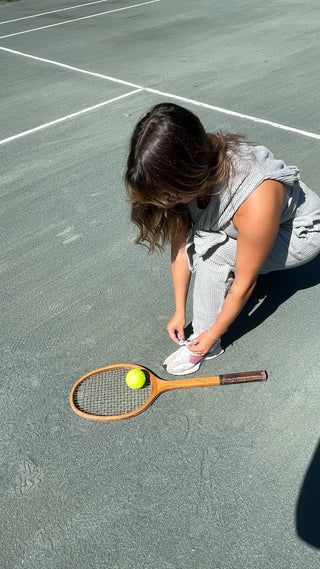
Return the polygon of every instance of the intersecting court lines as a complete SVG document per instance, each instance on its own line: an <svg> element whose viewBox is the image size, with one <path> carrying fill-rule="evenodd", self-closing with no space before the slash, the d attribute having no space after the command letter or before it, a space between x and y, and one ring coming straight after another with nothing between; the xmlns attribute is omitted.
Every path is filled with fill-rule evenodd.
<svg viewBox="0 0 320 569"><path fill-rule="evenodd" d="M21 137L54 125L64 121L81 115L128 96L134 95L140 92L147 92L168 99L172 99L182 103L186 103L211 110L219 113L266 125L274 128L291 132L307 137L320 140L320 134L300 129L254 116L223 108L185 97L159 90L125 81L125 80L93 72L72 66L59 62L42 58L0 46L0 51L4 51L13 54L44 63L85 75L106 80L112 84L134 88L129 92L119 95L78 111L73 112L61 117L7 137L0 139L0 144L6 143Z"/></svg>
<svg viewBox="0 0 320 569"><path fill-rule="evenodd" d="M7 48L3 45L0 49L4 58L3 67L6 80L1 87L3 116L1 122L0 143L4 143L70 119L112 103L137 91L135 85L120 80L101 83L101 75L85 71L60 63L49 66L45 63L54 63L39 57L30 55ZM95 2L87 2L82 5L78 4L57 10L52 10L6 21L25 25L25 21L32 18L33 22L41 16L51 15L55 16L59 11L59 22L4 35L12 39L12 35L19 35L18 41L24 40L21 34L28 33L35 53L40 52L34 42L38 36L37 32L42 29L46 35L48 27L54 27L53 33L55 33L56 27L81 20L82 25L89 18L95 18L103 20L110 15L132 9L152 5L162 0L150 0L123 5L125 2L114 2L110 0L99 0ZM108 2L112 9L67 20L62 19L66 10L82 9L84 6L90 8ZM13 54L20 57L20 63L17 57L12 58ZM70 74L70 70L78 71ZM106 75L103 79L109 79Z"/></svg>
<svg viewBox="0 0 320 569"><path fill-rule="evenodd" d="M239 112L209 104L160 89L154 89L146 85L140 85L127 81L123 78L110 76L92 72L88 69L72 66L66 63L43 58L19 51L0 46L0 51L32 60L34 66L36 62L48 64L48 68L37 73L37 87L35 95L36 109L31 122L32 110L26 115L23 108L23 119L21 123L15 118L16 132L12 131L12 122L10 118L11 130L5 130L6 120L1 121L4 129L0 135L0 145L32 133L95 110L105 105L141 92L151 93L158 97L172 99L179 102L209 109L216 112L255 122L276 128L289 131L312 138L320 139L319 134L303 130ZM97 13L26 30L17 32L18 35L64 24L113 13L159 2L162 0L150 0L111 10ZM26 19L38 17L82 8L105 3L111 0L97 0L93 2L87 2L64 8L43 12L15 20L24 23ZM14 101L22 103L26 93L9 93L10 81L7 80L4 90L8 100L14 105ZM49 97L45 97L46 85L41 83L41 77L48 78L52 88L48 87ZM32 71L23 86L28 85L29 78L29 93L32 93ZM102 78L105 82L105 86L99 85L96 91L94 81ZM99 92L108 96L96 101ZM93 78L92 89L89 88L88 77ZM83 93L84 100L90 104L84 106L81 99ZM21 64L24 74L27 73L25 64ZM65 105L67 101L72 101L72 108ZM62 113L57 117L56 110L61 108ZM87 77L81 85L79 77ZM8 34L4 37L11 37L16 34ZM48 71L54 66L56 71ZM95 92L94 101L91 95ZM56 99L51 100L53 94ZM12 68L8 64L7 69ZM90 100L85 99L88 95ZM52 117L53 108L55 112Z"/></svg>
<svg viewBox="0 0 320 569"><path fill-rule="evenodd" d="M15 52L8 52L7 48L0 48L0 52L6 49L6 55L9 59L6 65L6 82L2 86L2 110L0 144L4 144L32 133L74 118L119 100L139 91L137 87L110 81L101 81L100 77L90 73L86 74L72 71L66 66L49 65L38 57L26 58ZM23 85L23 89L18 89L15 85ZM17 81L17 69L20 75Z"/></svg>

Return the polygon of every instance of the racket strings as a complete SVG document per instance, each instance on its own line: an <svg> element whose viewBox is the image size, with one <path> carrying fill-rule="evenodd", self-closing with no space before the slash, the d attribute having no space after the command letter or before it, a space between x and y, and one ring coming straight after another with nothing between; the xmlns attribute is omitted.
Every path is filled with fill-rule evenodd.
<svg viewBox="0 0 320 569"><path fill-rule="evenodd" d="M132 389L128 387L125 381L126 375L131 368L120 368L100 372L86 378L79 384L74 394L74 404L79 410L92 415L103 416L121 415L131 412L135 410L145 403L151 392L151 384L147 381L144 387L140 389Z"/></svg>

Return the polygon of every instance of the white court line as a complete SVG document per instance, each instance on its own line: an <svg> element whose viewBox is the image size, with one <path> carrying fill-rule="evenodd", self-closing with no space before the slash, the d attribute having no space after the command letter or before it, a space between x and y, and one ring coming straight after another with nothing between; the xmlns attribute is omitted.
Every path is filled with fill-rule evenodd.
<svg viewBox="0 0 320 569"><path fill-rule="evenodd" d="M63 25L82 20L93 18L104 15L126 10L146 5L162 1L160 0L149 0L149 1L116 9L111 10L96 14L94 14L65 21L40 27L22 31L6 35L0 36L0 39L3 39L32 32L41 30L49 28Z"/></svg>
<svg viewBox="0 0 320 569"><path fill-rule="evenodd" d="M95 0L95 1L69 7L45 12L22 17L10 20L0 22L0 25L2 25L27 19L30 19L46 15L55 13L74 9L84 7L82 6L87 6L104 2L108 2L111 0Z"/></svg>
<svg viewBox="0 0 320 569"><path fill-rule="evenodd" d="M179 101L189 103L203 108L207 108L213 110L222 114L230 115L239 118L263 124L287 131L293 132L307 137L314 138L320 140L320 134L314 133L307 131L284 125L280 123L275 122L249 115L215 106L195 100L180 96L169 93L167 93L150 88L143 88L143 91L145 91L165 97L169 97Z"/></svg>
<svg viewBox="0 0 320 569"><path fill-rule="evenodd" d="M95 77L100 78L118 83L126 86L133 87L139 89L143 89L142 86L105 75L90 71L51 60L28 54L11 49L0 46L0 50L17 55L18 55L38 61L51 64L62 68L88 75Z"/></svg>
<svg viewBox="0 0 320 569"><path fill-rule="evenodd" d="M28 130L9 137L0 141L0 145L4 144L30 134L73 118L84 114L97 109L126 97L130 96L136 93L141 92L141 89L137 89L135 90L92 106L81 110L52 121L38 126Z"/></svg>
<svg viewBox="0 0 320 569"><path fill-rule="evenodd" d="M57 66L63 68L107 80L127 86L136 88L137 90L147 92L158 95L162 97L170 98L176 100L212 110L220 113L251 121L298 134L311 138L320 140L320 134L315 133L299 129L264 119L223 108L188 98L176 95L151 88L149 88L119 79L109 76L92 72L79 68L71 66L55 61L42 58L14 50L0 46L0 50L28 58Z"/></svg>

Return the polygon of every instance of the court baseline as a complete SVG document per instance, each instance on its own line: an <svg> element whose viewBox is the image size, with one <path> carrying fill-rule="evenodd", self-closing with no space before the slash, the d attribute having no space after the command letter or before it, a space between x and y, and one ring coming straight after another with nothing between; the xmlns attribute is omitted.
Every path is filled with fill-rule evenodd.
<svg viewBox="0 0 320 569"><path fill-rule="evenodd" d="M22 17L4 21L0 23L0 25L2 25L28 19L31 19L56 13L84 7L96 4L101 3L109 2L111 0L95 0L95 1L82 4L76 5L70 7L53 10L45 12Z"/></svg>
<svg viewBox="0 0 320 569"><path fill-rule="evenodd" d="M0 36L0 39L4 39L16 36L50 28L64 25L78 21L84 20L104 15L118 12L146 5L162 1L160 0L149 0L149 1L132 5L103 12L97 14L93 14L86 16L80 17L65 21L40 27L22 31Z"/></svg>

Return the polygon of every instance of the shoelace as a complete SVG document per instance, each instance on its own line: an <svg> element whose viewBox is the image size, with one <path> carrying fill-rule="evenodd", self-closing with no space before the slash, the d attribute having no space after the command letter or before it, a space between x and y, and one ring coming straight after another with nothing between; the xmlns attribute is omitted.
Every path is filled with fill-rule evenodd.
<svg viewBox="0 0 320 569"><path fill-rule="evenodd" d="M190 344L191 340L189 339L182 339L179 341L179 345L182 346L186 346Z"/></svg>

